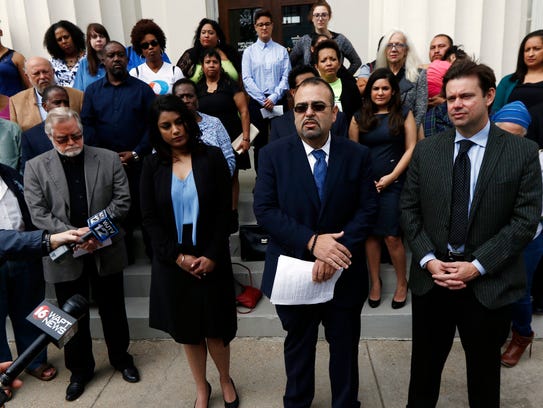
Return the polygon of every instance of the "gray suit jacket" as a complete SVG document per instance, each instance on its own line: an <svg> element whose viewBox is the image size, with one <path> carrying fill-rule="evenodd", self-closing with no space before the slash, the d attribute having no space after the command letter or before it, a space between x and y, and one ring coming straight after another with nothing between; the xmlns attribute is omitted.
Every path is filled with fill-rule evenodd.
<svg viewBox="0 0 543 408"><path fill-rule="evenodd" d="M503 132L492 123L470 211L465 253L469 260L477 259L486 270L486 274L468 283L478 300L487 308L494 309L511 303L521 297L525 289L525 277L523 261L521 255L523 249L534 236L541 212L542 187L537 145L529 140ZM423 295L435 285L429 272L420 267L420 260L432 250L438 258L446 256L450 218L455 130L453 129L421 141L415 148L401 198L402 223L406 237L413 254L410 275L410 288L415 295Z"/></svg>
<svg viewBox="0 0 543 408"><path fill-rule="evenodd" d="M56 233L75 228L70 222L70 212L69 191L63 167L57 152L53 149L38 156L26 163L25 172L25 199L28 205L32 219L36 227ZM127 177L117 154L111 151L95 147L85 146L83 152L84 156L85 178L89 217L106 208L109 215L117 220L115 225L119 226L119 220L126 216L130 207L130 196ZM122 233L113 238L113 244L95 252L94 256L99 274L104 275L121 272L126 263L124 242ZM82 274L83 260L70 257L59 264L52 262L48 256L43 258L45 281L52 283L75 280Z"/></svg>

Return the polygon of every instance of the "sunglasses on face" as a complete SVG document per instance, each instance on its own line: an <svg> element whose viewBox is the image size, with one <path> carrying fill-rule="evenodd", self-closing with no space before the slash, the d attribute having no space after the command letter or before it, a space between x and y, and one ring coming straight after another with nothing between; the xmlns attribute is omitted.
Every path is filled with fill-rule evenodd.
<svg viewBox="0 0 543 408"><path fill-rule="evenodd" d="M144 42L140 44L141 49L144 50L148 49L150 47L155 47L158 45L158 41L154 40L152 40L148 42Z"/></svg>
<svg viewBox="0 0 543 408"><path fill-rule="evenodd" d="M63 145L68 143L69 139L70 139L74 142L80 141L83 136L80 132L79 134L68 135L66 136L54 137L55 142L60 145Z"/></svg>
<svg viewBox="0 0 543 408"><path fill-rule="evenodd" d="M312 110L314 112L322 112L328 107L332 105L328 105L323 102L311 102L310 104L306 103L300 103L295 105L293 110L297 113L305 113L308 109L310 106Z"/></svg>

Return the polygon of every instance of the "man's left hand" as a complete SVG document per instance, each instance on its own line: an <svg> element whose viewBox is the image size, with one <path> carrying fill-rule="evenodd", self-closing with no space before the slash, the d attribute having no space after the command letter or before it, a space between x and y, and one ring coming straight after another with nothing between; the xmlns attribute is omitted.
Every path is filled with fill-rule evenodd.
<svg viewBox="0 0 543 408"><path fill-rule="evenodd" d="M318 259L317 259L314 264L312 271L312 280L315 282L323 282L328 280L334 275L336 271L333 267L326 263Z"/></svg>
<svg viewBox="0 0 543 408"><path fill-rule="evenodd" d="M121 162L123 165L127 165L129 162L130 161L134 159L134 156L133 156L131 151L122 151L124 152L119 152L118 154L121 160Z"/></svg>
<svg viewBox="0 0 543 408"><path fill-rule="evenodd" d="M448 288L452 290L462 289L466 287L466 283L481 275L476 267L470 262L460 261L456 262L445 262L444 266L446 273L431 275L437 285Z"/></svg>
<svg viewBox="0 0 543 408"><path fill-rule="evenodd" d="M270 111L272 111L275 105L274 104L269 98L266 98L262 106L267 110Z"/></svg>

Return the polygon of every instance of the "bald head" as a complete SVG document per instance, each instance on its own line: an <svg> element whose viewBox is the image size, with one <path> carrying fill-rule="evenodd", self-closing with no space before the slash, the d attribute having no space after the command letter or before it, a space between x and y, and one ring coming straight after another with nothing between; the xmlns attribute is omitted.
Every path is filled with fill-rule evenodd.
<svg viewBox="0 0 543 408"><path fill-rule="evenodd" d="M51 85L55 84L54 72L53 68L51 64L47 59L40 57L31 57L26 60L25 65L25 72L32 86L41 94L42 94L45 88Z"/></svg>

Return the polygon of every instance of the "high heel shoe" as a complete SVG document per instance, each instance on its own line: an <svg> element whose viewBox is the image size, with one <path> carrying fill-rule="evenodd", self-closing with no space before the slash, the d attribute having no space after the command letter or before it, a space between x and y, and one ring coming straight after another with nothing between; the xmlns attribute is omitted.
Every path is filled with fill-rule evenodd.
<svg viewBox="0 0 543 408"><path fill-rule="evenodd" d="M533 340L534 338L534 334L533 330L530 336L521 336L517 331L512 331L512 338L507 348L501 357L501 364L506 367L512 367L516 365L519 361L522 355L529 345L529 357L531 358Z"/></svg>
<svg viewBox="0 0 543 408"><path fill-rule="evenodd" d="M209 408L210 396L211 398L212 389L211 384L206 380L207 389L208 391L207 405ZM194 407L196 407L197 400L195 400Z"/></svg>
<svg viewBox="0 0 543 408"><path fill-rule="evenodd" d="M379 306L381 302L381 297L375 300L371 299L368 295L368 304L371 308L375 308ZM382 290L383 283L382 285L382 280L380 277L379 280L381 288Z"/></svg>
<svg viewBox="0 0 543 408"><path fill-rule="evenodd" d="M394 295L391 304L392 309L398 309L402 308L406 305L407 299L407 291L406 289L406 294L404 300L400 301L398 301L394 300Z"/></svg>
<svg viewBox="0 0 543 408"><path fill-rule="evenodd" d="M230 402L226 402L228 401L224 400L224 407L227 408L238 408L239 406L239 397L234 383L232 379L230 379L231 383L235 393L235 397L234 401Z"/></svg>

